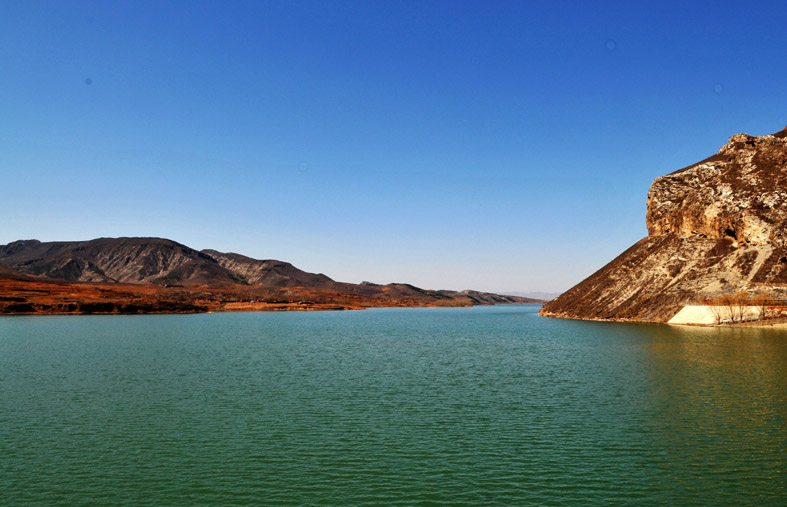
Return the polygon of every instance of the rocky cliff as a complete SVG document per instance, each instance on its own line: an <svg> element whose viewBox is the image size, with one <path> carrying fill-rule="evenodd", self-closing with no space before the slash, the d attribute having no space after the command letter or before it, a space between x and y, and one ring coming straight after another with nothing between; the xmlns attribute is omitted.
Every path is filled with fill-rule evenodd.
<svg viewBox="0 0 787 507"><path fill-rule="evenodd" d="M787 249L784 244L787 231L787 129L772 135L756 137L737 133L714 155L700 162L655 180L648 194L646 222L649 234L601 269L542 308L541 314L552 317L666 322L685 305L707 296L713 297L744 290L754 293L765 293L774 298L787 298Z"/></svg>

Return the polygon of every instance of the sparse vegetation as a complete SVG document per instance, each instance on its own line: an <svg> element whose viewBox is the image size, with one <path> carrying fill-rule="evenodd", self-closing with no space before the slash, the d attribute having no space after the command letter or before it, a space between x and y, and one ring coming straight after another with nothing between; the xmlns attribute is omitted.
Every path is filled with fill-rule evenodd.
<svg viewBox="0 0 787 507"><path fill-rule="evenodd" d="M721 324L724 317L724 313L722 305L721 298L716 298L707 297L703 298L700 298L700 303L704 305L708 306L717 324Z"/></svg>
<svg viewBox="0 0 787 507"><path fill-rule="evenodd" d="M758 310L758 315L761 320L766 318L767 309L770 299L765 293L760 293L755 296L752 301Z"/></svg>
<svg viewBox="0 0 787 507"><path fill-rule="evenodd" d="M468 307L473 306L473 301L469 298L457 298L453 299L437 300L429 306L442 307Z"/></svg>
<svg viewBox="0 0 787 507"><path fill-rule="evenodd" d="M740 291L735 293L727 294L716 297L703 297L699 299L700 304L707 306L712 313L717 323L717 324L743 322L747 320L756 320L749 318L751 314L748 310L751 308L756 308L756 319L763 320L769 317L768 312L769 306L773 303L773 299L766 293L760 293L752 295L746 291Z"/></svg>
<svg viewBox="0 0 787 507"><path fill-rule="evenodd" d="M377 307L421 307L425 306L462 307L478 304L466 297L441 295L433 291L414 292L402 298L399 290L386 291L374 288L366 294L328 290L318 290L300 287L288 288L228 285L213 287L206 291L204 286L179 287L175 288L152 284L76 283L36 280L23 277L11 278L0 276L0 314L17 313L99 313L103 314L172 313L190 313L215 311L341 310ZM520 298L511 298L510 302L521 302Z"/></svg>

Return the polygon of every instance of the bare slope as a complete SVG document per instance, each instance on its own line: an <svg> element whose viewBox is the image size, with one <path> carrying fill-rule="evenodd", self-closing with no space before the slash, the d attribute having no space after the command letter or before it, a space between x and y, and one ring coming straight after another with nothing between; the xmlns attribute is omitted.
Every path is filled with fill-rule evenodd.
<svg viewBox="0 0 787 507"><path fill-rule="evenodd" d="M219 265L231 272L240 279L249 284L279 287L295 287L326 288L331 289L336 288L337 283L325 275L305 272L286 262L275 260L259 260L234 253L224 253L208 249L201 252L218 261Z"/></svg>
<svg viewBox="0 0 787 507"><path fill-rule="evenodd" d="M42 242L35 240L16 241L0 248L0 261L13 269L29 274L70 281L131 283L140 284L209 284L238 283L238 278L220 266L214 258L178 243L164 238L100 238L88 241L66 242Z"/></svg>
<svg viewBox="0 0 787 507"><path fill-rule="evenodd" d="M650 234L585 280L543 307L542 315L567 318L624 320L666 322L685 305L705 296L716 296L739 291L766 292L774 298L784 298L787 293L787 249L784 242L787 229L787 129L772 135L754 138L745 134L734 135L716 154L698 163L655 180L648 194L646 223Z"/></svg>
<svg viewBox="0 0 787 507"><path fill-rule="evenodd" d="M15 280L34 281L38 279L33 276L25 274L7 267L0 263L0 278Z"/></svg>

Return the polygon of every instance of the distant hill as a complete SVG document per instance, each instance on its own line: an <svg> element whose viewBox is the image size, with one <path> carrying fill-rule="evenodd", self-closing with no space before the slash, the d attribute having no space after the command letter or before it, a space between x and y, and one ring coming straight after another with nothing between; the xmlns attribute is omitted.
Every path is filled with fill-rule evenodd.
<svg viewBox="0 0 787 507"><path fill-rule="evenodd" d="M539 300L549 301L559 296L561 294L558 292L529 292L511 291L509 292L505 292L502 294L507 295L522 297Z"/></svg>
<svg viewBox="0 0 787 507"><path fill-rule="evenodd" d="M214 258L176 242L160 238L101 238L87 241L67 242L42 242L35 240L21 240L0 247L0 262L11 268L24 273L69 281L172 285L209 285L242 283L241 279L220 265Z"/></svg>
<svg viewBox="0 0 787 507"><path fill-rule="evenodd" d="M471 290L465 290L456 292L452 291L440 290L439 293L453 297L460 298L467 298L475 305L484 305L507 304L518 303L523 304L543 303L544 300L533 298L529 298L517 296L488 293Z"/></svg>
<svg viewBox="0 0 787 507"><path fill-rule="evenodd" d="M0 272L0 276L17 277L32 276L39 280L112 284L149 284L168 287L220 287L237 291L244 287L285 289L294 288L310 291L310 298L336 298L342 295L354 298L358 301L374 300L376 305L418 305L463 306L479 304L503 304L540 302L533 299L470 291L459 292L427 290L403 283L395 283L384 285L370 283L352 284L335 281L323 274L308 273L286 262L275 260L259 260L235 253L225 253L210 249L199 251L169 239L146 237L123 237L65 242L43 242L36 240L21 240L0 246L0 261L4 266Z"/></svg>

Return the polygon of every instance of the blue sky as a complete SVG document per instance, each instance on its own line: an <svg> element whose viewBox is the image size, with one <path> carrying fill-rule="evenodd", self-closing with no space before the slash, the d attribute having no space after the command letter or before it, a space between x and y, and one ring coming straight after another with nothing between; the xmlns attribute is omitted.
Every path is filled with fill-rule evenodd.
<svg viewBox="0 0 787 507"><path fill-rule="evenodd" d="M89 2L0 0L0 245L17 239L72 240L109 236L161 236L195 247L239 252L257 258L278 258L343 281L409 282L423 287L499 291L562 291L575 284L645 236L645 199L652 180L713 154L733 133L768 134L787 126L787 9L779 2L509 2L415 1Z"/></svg>

